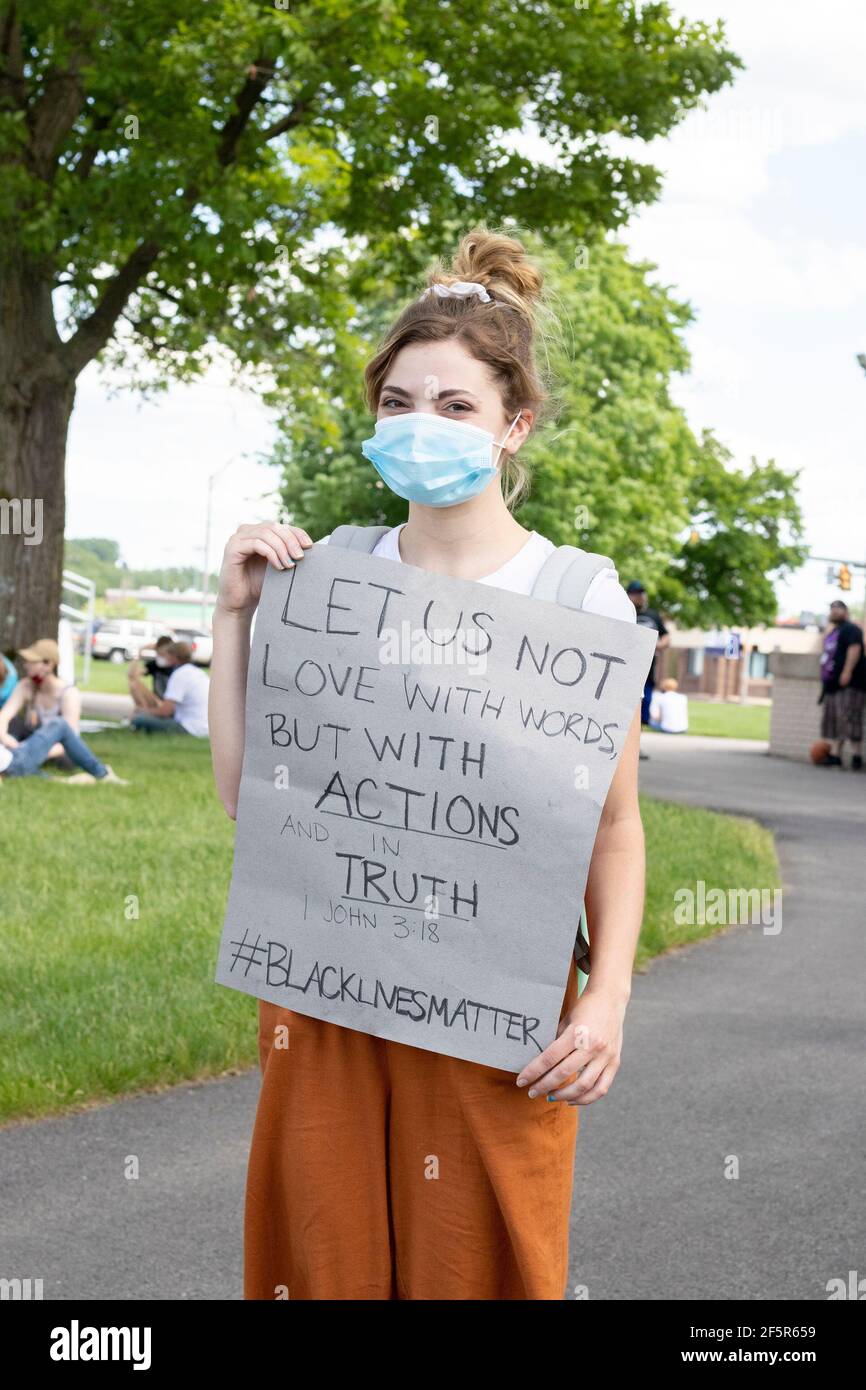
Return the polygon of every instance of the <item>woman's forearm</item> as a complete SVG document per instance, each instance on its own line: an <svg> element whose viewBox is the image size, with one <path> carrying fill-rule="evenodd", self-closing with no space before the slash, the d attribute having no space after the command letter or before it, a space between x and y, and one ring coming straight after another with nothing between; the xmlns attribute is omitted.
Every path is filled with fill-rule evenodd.
<svg viewBox="0 0 866 1390"><path fill-rule="evenodd" d="M237 613L224 610L217 604L213 621L213 651L211 665L209 699L209 731L213 767L218 793L229 816L235 819L244 752L245 708L246 682L249 662L252 613Z"/></svg>
<svg viewBox="0 0 866 1390"><path fill-rule="evenodd" d="M600 826L592 857L585 894L585 904L590 945L591 963L586 990L610 993L627 1001L630 995L633 964L643 916L645 889L645 840L640 814L636 812Z"/></svg>

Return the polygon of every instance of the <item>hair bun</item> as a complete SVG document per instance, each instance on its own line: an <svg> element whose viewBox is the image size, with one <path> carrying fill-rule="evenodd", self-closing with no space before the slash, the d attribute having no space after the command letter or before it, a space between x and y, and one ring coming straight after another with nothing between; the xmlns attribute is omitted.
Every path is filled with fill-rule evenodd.
<svg viewBox="0 0 866 1390"><path fill-rule="evenodd" d="M509 304L531 322L534 318L534 305L540 299L543 282L542 271L529 259L522 243L514 238L478 225L461 239L449 269L439 265L430 273L429 284L448 284L460 281L476 282L484 286L493 298Z"/></svg>

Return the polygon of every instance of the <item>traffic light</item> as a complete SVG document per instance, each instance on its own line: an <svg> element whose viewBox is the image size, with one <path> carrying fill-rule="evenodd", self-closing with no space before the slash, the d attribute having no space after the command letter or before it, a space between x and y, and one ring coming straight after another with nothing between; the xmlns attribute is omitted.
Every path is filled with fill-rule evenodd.
<svg viewBox="0 0 866 1390"><path fill-rule="evenodd" d="M838 580L840 589L848 592L851 588L851 573L850 569L846 564L842 564L839 569Z"/></svg>

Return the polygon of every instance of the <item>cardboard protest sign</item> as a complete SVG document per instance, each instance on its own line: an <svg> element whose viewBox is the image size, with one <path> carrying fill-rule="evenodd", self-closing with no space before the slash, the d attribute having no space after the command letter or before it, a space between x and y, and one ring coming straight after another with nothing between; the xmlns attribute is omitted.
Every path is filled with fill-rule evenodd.
<svg viewBox="0 0 866 1390"><path fill-rule="evenodd" d="M293 570L267 570L255 627L246 697L245 751L237 817L234 865L216 981L304 1014L393 1040L516 1072L555 1038L600 812L652 658L656 635L645 628L329 545L313 545Z"/></svg>

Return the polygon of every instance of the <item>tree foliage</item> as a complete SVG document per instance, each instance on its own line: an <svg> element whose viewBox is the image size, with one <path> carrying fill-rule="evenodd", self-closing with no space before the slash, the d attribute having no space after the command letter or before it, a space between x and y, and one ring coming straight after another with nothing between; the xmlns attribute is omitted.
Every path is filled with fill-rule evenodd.
<svg viewBox="0 0 866 1390"><path fill-rule="evenodd" d="M594 0L585 9L571 0L488 0L467 6L455 0L0 0L0 496L44 498L44 538L38 555L19 543L0 549L0 647L15 647L33 623L53 631L60 594L66 437L79 373L95 358L122 368L130 382L155 388L197 375L219 351L263 387L294 392L304 387L305 347L312 335L339 332L378 275L408 286L431 250L444 248L470 223L513 216L544 234L560 231L580 240L617 225L659 192L659 173L628 153L627 139L661 136L742 66L726 45L721 25L680 20L662 0Z"/></svg>
<svg viewBox="0 0 866 1390"><path fill-rule="evenodd" d="M345 255L333 232L373 247L381 266L412 267L414 234L423 229L425 255L454 224L512 214L541 231L560 226L577 237L618 224L659 190L656 170L608 147L610 134L650 139L669 130L685 111L729 81L740 61L725 47L720 26L675 19L667 4L598 0L584 10L569 0L540 0L528 6L497 0L467 7L444 0L293 0L285 6L254 0L2 0L4 68L0 74L0 223L7 255L63 289L65 358L76 372L111 341L120 314L161 373L197 371L211 342L221 342L241 361L291 372L291 334L330 320L346 287ZM550 164L515 148L513 135L529 127L551 144Z"/></svg>
<svg viewBox="0 0 866 1390"><path fill-rule="evenodd" d="M95 582L97 595L103 595L108 588L117 588L123 585L131 589L153 586L169 591L201 590L201 571L193 566L173 567L162 567L151 569L131 569L121 561L119 544L114 540L99 538L79 538L66 541L64 562L66 567ZM218 576L210 574L208 587L215 588Z"/></svg>
<svg viewBox="0 0 866 1390"><path fill-rule="evenodd" d="M707 628L722 625L743 626L772 622L778 613L773 580L785 578L801 566L809 555L797 493L799 471L785 472L773 459L761 465L753 456L745 469L731 467L731 452L709 431L705 431L689 482L689 505L692 531L664 575L663 592L669 608L682 622Z"/></svg>
<svg viewBox="0 0 866 1390"><path fill-rule="evenodd" d="M697 437L671 393L676 377L690 368L684 335L692 310L653 278L653 266L630 260L623 244L602 239L576 256L568 237L544 245L531 236L525 238L546 269L551 318L542 317L541 358L548 368L554 417L531 438L523 455L531 470L531 491L517 512L522 523L558 544L571 543L612 556L624 580L639 576L669 613L688 625L771 622L776 612L771 573L780 576L803 561L801 517L795 495L796 478L771 463L740 471L710 431ZM310 346L305 387L285 417L275 457L282 470L285 512L316 536L325 534L342 521L394 525L406 516L406 503L388 491L360 451L360 442L372 432L373 422L362 402L362 368L376 341L403 304L387 283L368 299L366 312L356 326Z"/></svg>

